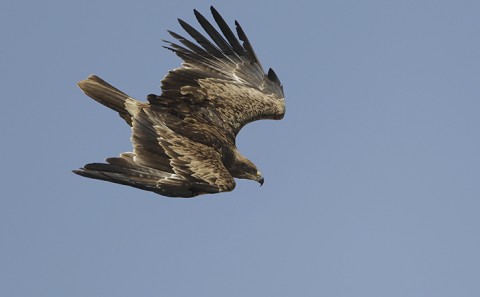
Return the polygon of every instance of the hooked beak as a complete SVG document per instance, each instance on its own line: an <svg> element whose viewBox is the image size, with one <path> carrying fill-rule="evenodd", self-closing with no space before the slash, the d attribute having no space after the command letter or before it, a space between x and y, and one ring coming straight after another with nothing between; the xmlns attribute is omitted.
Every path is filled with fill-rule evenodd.
<svg viewBox="0 0 480 297"><path fill-rule="evenodd" d="M260 184L260 186L262 186L264 182L264 178L261 174L257 179L257 182L261 183Z"/></svg>

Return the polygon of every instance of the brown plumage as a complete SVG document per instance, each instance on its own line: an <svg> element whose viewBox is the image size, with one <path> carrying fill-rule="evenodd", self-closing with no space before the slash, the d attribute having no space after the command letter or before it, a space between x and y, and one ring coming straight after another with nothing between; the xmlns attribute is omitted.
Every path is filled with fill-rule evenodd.
<svg viewBox="0 0 480 297"><path fill-rule="evenodd" d="M263 119L282 119L285 112L285 105L282 85L272 69L265 74L251 45L239 24L235 22L238 39L215 9L211 6L211 12L222 34L215 29L201 14L194 10L195 16L212 41L210 41L190 25L179 19L180 24L197 44L175 33L168 31L181 45L167 41L167 47L184 60L181 67L170 71L162 81L162 95L148 95L147 102L140 102L115 88L93 74L78 84L85 94L102 104L118 112L132 129L133 152L124 153L117 157L107 159L105 163L92 163L72 172L83 176L131 186L170 197L193 197L201 194L231 191L235 186L234 178L251 179L263 184L263 176L252 162L240 154L235 145L235 137L243 126L253 121Z"/></svg>

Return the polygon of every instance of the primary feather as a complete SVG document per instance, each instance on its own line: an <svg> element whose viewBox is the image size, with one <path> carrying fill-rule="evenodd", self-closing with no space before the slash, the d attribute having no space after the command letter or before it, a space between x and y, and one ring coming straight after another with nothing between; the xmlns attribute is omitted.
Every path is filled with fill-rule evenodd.
<svg viewBox="0 0 480 297"><path fill-rule="evenodd" d="M91 163L73 172L86 177L127 185L171 197L194 197L201 194L224 192L233 190L235 186L234 178L251 179L263 184L263 176L252 162L240 154L235 145L235 137L243 126L253 121L263 119L282 119L285 112L284 90L275 72L271 68L266 75L249 41L239 23L235 22L238 39L217 11L211 7L213 17L221 33L200 13L194 9L195 17L212 41L185 22L179 19L180 25L197 44L169 30L169 34L180 43L167 42L166 48L177 54L183 60L182 67L169 71L161 83L162 95L148 95L147 102L140 102L115 88L98 77L93 75L78 83L79 87L89 96L100 103L118 112L132 129L133 152L120 154L118 158L107 158L107 163Z"/></svg>

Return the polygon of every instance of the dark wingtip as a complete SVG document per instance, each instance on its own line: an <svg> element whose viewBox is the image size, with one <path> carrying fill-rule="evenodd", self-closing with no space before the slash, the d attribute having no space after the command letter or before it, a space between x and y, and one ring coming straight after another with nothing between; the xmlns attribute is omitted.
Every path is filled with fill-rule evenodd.
<svg viewBox="0 0 480 297"><path fill-rule="evenodd" d="M162 47L175 53L177 51L171 47L166 46L162 46Z"/></svg>
<svg viewBox="0 0 480 297"><path fill-rule="evenodd" d="M159 103L158 102L158 98L156 94L151 94L147 95L147 101L151 104Z"/></svg>
<svg viewBox="0 0 480 297"><path fill-rule="evenodd" d="M211 5L210 8L211 13L215 15L215 14L219 14L217 10L215 9L213 5Z"/></svg>
<svg viewBox="0 0 480 297"><path fill-rule="evenodd" d="M82 168L78 169L72 170L72 173L76 174L80 176L86 176L85 173L85 168Z"/></svg>
<svg viewBox="0 0 480 297"><path fill-rule="evenodd" d="M279 79L278 77L272 68L269 68L268 74L268 78L273 81L279 83L277 84L281 84Z"/></svg>
<svg viewBox="0 0 480 297"><path fill-rule="evenodd" d="M177 18L177 20L182 27L187 23L180 18Z"/></svg>

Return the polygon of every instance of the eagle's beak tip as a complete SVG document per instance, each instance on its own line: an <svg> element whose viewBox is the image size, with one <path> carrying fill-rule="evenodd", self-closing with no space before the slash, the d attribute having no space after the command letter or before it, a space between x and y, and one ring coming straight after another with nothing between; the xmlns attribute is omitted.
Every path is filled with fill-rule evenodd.
<svg viewBox="0 0 480 297"><path fill-rule="evenodd" d="M260 183L260 185L261 187L264 183L264 178L265 177L261 176L256 180Z"/></svg>

